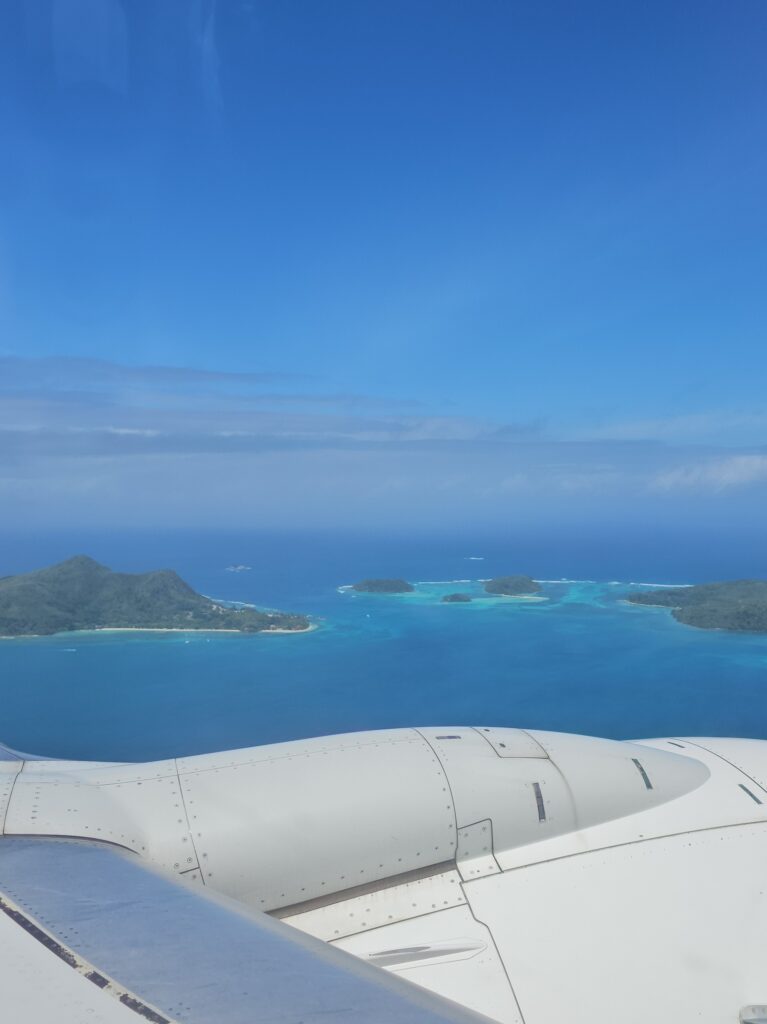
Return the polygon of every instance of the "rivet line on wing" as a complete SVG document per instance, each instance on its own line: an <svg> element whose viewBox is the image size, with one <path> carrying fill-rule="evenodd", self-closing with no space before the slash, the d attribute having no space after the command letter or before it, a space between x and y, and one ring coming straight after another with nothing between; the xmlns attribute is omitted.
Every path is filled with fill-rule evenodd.
<svg viewBox="0 0 767 1024"><path fill-rule="evenodd" d="M58 941L4 896L0 896L0 910L11 920L18 925L30 936L86 979L152 1024L177 1024L172 1019L165 1016L97 970L95 966L82 959L73 951Z"/></svg>

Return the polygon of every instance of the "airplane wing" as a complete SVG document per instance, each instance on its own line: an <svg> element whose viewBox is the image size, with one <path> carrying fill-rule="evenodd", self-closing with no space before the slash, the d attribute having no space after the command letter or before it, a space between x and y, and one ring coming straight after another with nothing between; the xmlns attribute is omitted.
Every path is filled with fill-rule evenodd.
<svg viewBox="0 0 767 1024"><path fill-rule="evenodd" d="M226 1024L232 1022L409 1024L488 1019L507 1024L736 1024L767 1024L767 742L754 740L678 738L623 742L521 729L453 726L346 734L140 764L100 764L28 759L9 750L0 761L0 1009L25 1022L126 1024L138 1014L155 1024Z"/></svg>
<svg viewBox="0 0 767 1024"><path fill-rule="evenodd" d="M297 1024L364 1021L368 1024L476 1024L484 1019L266 916L176 882L148 866L146 862L109 844L55 839L0 838L0 1019L35 1024L142 1024Z"/></svg>

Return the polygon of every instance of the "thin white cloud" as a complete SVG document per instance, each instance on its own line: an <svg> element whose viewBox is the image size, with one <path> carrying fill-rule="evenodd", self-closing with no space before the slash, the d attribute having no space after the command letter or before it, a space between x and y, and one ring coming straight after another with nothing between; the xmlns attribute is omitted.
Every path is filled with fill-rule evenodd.
<svg viewBox="0 0 767 1024"><path fill-rule="evenodd" d="M281 383L257 374L236 374L185 367L131 367L91 360L35 360L0 358L0 524L35 521L178 523L189 525L265 523L303 525L371 522L507 522L577 515L621 517L702 505L697 496L767 483L767 449L663 443L613 433L602 439L552 437L547 424L535 421L505 424L473 417L405 414L395 400L387 410L377 399L314 395L314 409L292 403L303 396L282 395L288 402L271 407L260 404L264 382Z"/></svg>
<svg viewBox="0 0 767 1024"><path fill-rule="evenodd" d="M4 388L24 388L33 387L54 392L75 388L85 390L94 387L122 388L129 386L147 388L154 386L189 388L199 385L229 385L247 387L306 379L304 374L242 371L232 372L187 366L147 365L128 365L100 359L81 357L27 357L3 354L0 358L0 385Z"/></svg>
<svg viewBox="0 0 767 1024"><path fill-rule="evenodd" d="M107 433L113 434L117 436L133 436L153 438L160 436L160 431L147 428L134 428L109 426L105 428Z"/></svg>
<svg viewBox="0 0 767 1024"><path fill-rule="evenodd" d="M319 390L320 382L304 374L282 372L223 371L203 367L163 365L128 365L105 360L77 357L52 357L32 358L0 355L0 399L6 404L10 400L88 406L113 404L125 408L146 407L155 411L201 410L222 413L259 409L325 411L347 414L369 414L374 411L413 415L424 406L415 399ZM301 383L302 391L294 390Z"/></svg>
<svg viewBox="0 0 767 1024"><path fill-rule="evenodd" d="M717 410L685 415L675 415L610 422L593 427L578 429L573 436L586 440L645 441L673 443L753 444L767 435L767 410L757 410L746 412Z"/></svg>
<svg viewBox="0 0 767 1024"><path fill-rule="evenodd" d="M653 489L664 491L687 490L697 490L705 492L717 492L767 482L767 454L738 454L673 468L657 475L652 482Z"/></svg>

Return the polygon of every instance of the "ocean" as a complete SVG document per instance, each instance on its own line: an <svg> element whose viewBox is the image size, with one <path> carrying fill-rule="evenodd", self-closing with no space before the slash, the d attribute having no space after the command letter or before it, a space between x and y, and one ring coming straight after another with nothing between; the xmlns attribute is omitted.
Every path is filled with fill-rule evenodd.
<svg viewBox="0 0 767 1024"><path fill-rule="evenodd" d="M353 730L419 725L481 724L561 730L621 738L661 735L733 735L767 737L767 637L703 631L677 624L666 610L629 606L624 598L637 586L767 575L764 546L736 536L665 535L649 528L645 531L506 535L418 536L243 532L91 533L4 537L0 543L0 576L25 571L83 552L122 572L172 567L199 591L213 597L310 614L319 628L302 635L98 633L0 641L0 741L17 748L54 757L107 760L154 759ZM506 573L526 573L544 581L541 602L486 598L478 580ZM360 595L340 588L366 576L401 576L419 584L414 595ZM458 590L470 592L478 599L465 605L443 605L440 596ZM251 568L233 573L232 564Z"/></svg>

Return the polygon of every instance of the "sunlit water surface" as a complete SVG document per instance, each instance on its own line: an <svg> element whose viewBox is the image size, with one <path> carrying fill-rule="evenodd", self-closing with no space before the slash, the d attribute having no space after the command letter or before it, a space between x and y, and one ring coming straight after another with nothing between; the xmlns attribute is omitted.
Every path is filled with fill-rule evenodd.
<svg viewBox="0 0 767 1024"><path fill-rule="evenodd" d="M426 724L491 724L572 731L616 737L707 734L767 736L767 637L703 631L679 625L666 610L633 607L624 601L637 582L543 582L540 602L487 597L478 579L504 571L536 571L520 554L501 547L476 551L456 544L374 546L337 544L336 553L315 546L229 538L163 551L104 541L86 550L119 569L139 570L170 563L203 592L215 597L252 601L311 614L319 628L304 635L99 633L0 642L1 740L20 749L60 757L122 760L158 758L351 730ZM339 587L370 574L403 576L420 581L414 594L398 596L361 595ZM441 596L459 590L475 597L471 604L443 604ZM53 549L38 564L75 552ZM225 566L242 563L254 568L234 574ZM655 582L684 582L677 570L674 578Z"/></svg>

